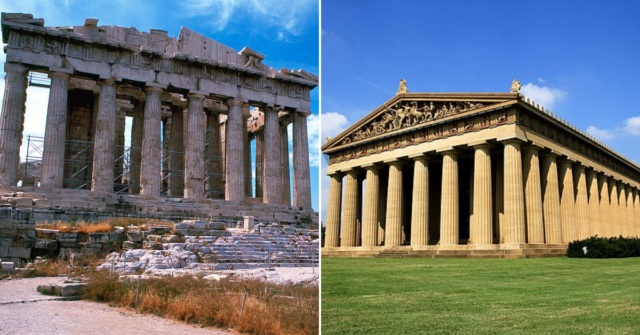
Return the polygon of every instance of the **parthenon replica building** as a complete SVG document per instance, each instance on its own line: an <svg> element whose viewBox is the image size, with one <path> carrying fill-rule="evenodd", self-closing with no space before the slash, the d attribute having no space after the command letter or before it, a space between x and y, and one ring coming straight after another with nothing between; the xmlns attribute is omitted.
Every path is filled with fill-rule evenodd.
<svg viewBox="0 0 640 335"><path fill-rule="evenodd" d="M2 36L6 55L4 96L0 118L0 205L34 209L43 219L85 216L139 215L154 217L218 217L239 218L247 215L266 222L316 222L318 217L311 207L307 118L310 114L310 91L318 85L318 77L304 70L274 69L263 63L265 56L247 46L239 52L183 26L177 39L160 30L145 32L117 26L99 26L97 19L89 18L79 27L44 27L44 19L35 19L29 14L2 13ZM50 87L45 136L39 140L23 133L24 123L33 122L24 118L27 85L37 85ZM28 139L32 153L40 151L42 165L20 162L20 147ZM293 173L290 177L288 135L287 126L293 123ZM131 146L125 146L125 125L127 117L131 118ZM252 160L256 167L256 188L253 183ZM251 141L255 141L256 153L252 158Z"/></svg>
<svg viewBox="0 0 640 335"><path fill-rule="evenodd" d="M328 139L321 150L329 157L328 174L331 179L323 257L538 257L564 255L568 242L593 236L636 236L640 231L640 166L612 150L594 138L520 94L520 83L514 79L510 93L410 93L403 79L397 94L378 108L333 139Z"/></svg>

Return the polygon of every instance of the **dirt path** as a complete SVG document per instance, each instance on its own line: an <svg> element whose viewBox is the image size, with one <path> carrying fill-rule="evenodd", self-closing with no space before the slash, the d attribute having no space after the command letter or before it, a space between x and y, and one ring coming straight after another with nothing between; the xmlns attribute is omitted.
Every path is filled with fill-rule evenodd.
<svg viewBox="0 0 640 335"><path fill-rule="evenodd" d="M53 297L42 295L36 291L36 287L41 284L51 283L61 280L57 278L34 278L5 281L0 281L0 334L156 334L160 333L169 334L208 334L225 335L234 333L208 328L201 328L150 315L139 314L125 309L109 307L105 304L86 301L60 301Z"/></svg>

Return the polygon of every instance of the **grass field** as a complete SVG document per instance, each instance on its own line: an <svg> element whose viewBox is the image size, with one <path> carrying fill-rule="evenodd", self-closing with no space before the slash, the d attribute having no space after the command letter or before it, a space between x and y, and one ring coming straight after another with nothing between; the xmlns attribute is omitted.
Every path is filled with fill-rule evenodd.
<svg viewBox="0 0 640 335"><path fill-rule="evenodd" d="M419 333L440 334L640 334L640 259L573 259L565 258L494 260L450 259L356 259L322 258L321 302L322 334L364 333L413 334Z"/></svg>

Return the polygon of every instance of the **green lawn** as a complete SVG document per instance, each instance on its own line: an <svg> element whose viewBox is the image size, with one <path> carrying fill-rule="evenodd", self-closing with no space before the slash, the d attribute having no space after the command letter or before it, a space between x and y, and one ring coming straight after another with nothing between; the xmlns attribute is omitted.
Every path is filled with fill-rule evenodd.
<svg viewBox="0 0 640 335"><path fill-rule="evenodd" d="M499 260L449 259L356 259L322 258L321 298L322 334L368 333L409 334L421 333L440 334L640 334L640 258L602 260L558 258Z"/></svg>

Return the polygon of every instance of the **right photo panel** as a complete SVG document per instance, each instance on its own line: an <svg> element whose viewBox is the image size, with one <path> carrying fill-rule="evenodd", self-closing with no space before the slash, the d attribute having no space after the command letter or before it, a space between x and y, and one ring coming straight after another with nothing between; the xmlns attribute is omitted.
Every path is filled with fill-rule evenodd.
<svg viewBox="0 0 640 335"><path fill-rule="evenodd" d="M640 109L628 106L629 97L640 92L632 78L640 76L638 63L640 22L636 18L640 5L631 2L535 1L386 1L354 2L323 0L321 4L321 232L321 329L323 334L543 334L638 333L640 290L636 282L640 272L640 176Z"/></svg>

